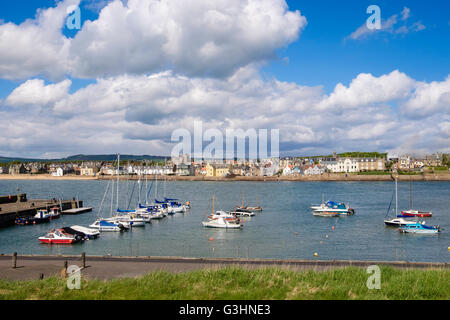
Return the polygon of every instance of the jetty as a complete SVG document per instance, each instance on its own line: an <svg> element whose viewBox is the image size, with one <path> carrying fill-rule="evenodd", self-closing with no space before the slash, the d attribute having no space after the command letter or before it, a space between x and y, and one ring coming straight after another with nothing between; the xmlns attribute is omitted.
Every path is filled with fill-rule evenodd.
<svg viewBox="0 0 450 320"><path fill-rule="evenodd" d="M14 224L16 217L23 217L34 216L38 210L48 209L48 210L54 207L58 207L63 215L66 214L79 214L92 211L92 207L83 207L83 201L73 198L72 200L50 199L27 199L27 194L18 194L16 195L0 196L0 227L6 227Z"/></svg>

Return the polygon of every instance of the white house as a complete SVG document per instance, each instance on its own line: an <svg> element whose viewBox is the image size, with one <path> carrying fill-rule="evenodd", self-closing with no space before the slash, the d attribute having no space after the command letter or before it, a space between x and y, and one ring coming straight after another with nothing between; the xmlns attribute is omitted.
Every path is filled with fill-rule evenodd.
<svg viewBox="0 0 450 320"><path fill-rule="evenodd" d="M52 173L52 176L57 177L62 177L64 174L64 172L62 168L58 167L55 172Z"/></svg>
<svg viewBox="0 0 450 320"><path fill-rule="evenodd" d="M359 172L359 168L358 159L354 158L331 158L333 159L328 159L321 161L321 164L326 167L328 171L335 173L339 173L343 172L347 173L354 172Z"/></svg>
<svg viewBox="0 0 450 320"><path fill-rule="evenodd" d="M304 171L304 175L319 175L324 173L325 171L326 170L322 167L318 165L310 165L306 166Z"/></svg>

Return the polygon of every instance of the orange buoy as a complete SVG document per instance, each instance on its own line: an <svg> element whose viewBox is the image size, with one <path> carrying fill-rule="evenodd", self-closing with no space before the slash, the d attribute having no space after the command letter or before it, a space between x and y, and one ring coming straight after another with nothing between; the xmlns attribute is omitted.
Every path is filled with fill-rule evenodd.
<svg viewBox="0 0 450 320"><path fill-rule="evenodd" d="M335 227L333 225L331 229L334 230L335 230Z"/></svg>
<svg viewBox="0 0 450 320"><path fill-rule="evenodd" d="M210 242L213 242L214 239L211 237L209 239Z"/></svg>

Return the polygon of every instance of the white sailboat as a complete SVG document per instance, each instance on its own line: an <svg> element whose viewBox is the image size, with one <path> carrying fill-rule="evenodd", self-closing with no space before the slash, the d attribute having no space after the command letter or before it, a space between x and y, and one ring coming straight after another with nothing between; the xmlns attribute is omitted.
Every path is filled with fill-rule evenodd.
<svg viewBox="0 0 450 320"><path fill-rule="evenodd" d="M214 212L215 210L215 196L213 193L213 203L212 214L208 217L208 221L203 221L202 223L204 227L214 228L237 229L242 228L243 226L240 219L233 216L222 211Z"/></svg>
<svg viewBox="0 0 450 320"><path fill-rule="evenodd" d="M110 185L111 185L111 206L110 217L105 219L103 217L98 219L88 227L101 231L110 232L119 232L128 230L131 226L126 222L118 221L112 217L113 213L114 186L114 180L109 180L106 190L99 209L99 214L101 213L103 206L104 201ZM117 187L117 206L118 204L118 193L119 191ZM118 155L118 162L120 158L120 155Z"/></svg>
<svg viewBox="0 0 450 320"><path fill-rule="evenodd" d="M384 222L386 226L393 226L398 227L415 224L417 221L410 220L399 217L396 216L398 211L398 190L397 179L395 179L395 209L394 218L392 219L385 219ZM388 215L389 213L389 208L388 210Z"/></svg>

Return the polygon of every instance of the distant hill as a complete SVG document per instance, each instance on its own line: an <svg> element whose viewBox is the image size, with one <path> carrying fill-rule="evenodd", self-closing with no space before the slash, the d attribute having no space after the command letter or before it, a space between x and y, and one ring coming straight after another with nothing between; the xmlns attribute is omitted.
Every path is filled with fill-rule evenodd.
<svg viewBox="0 0 450 320"><path fill-rule="evenodd" d="M36 162L41 161L43 160L35 159L21 158L17 158L1 157L0 155L0 163L7 163L15 161L26 162Z"/></svg>
<svg viewBox="0 0 450 320"><path fill-rule="evenodd" d="M69 161L114 161L118 158L116 154L92 155L87 155L79 154L64 158L56 159L36 159L26 158L0 157L0 163L8 163L16 161L19 162L36 162ZM169 159L169 157L148 155L120 155L120 160L128 160L141 161L145 160L156 161L164 161L165 159Z"/></svg>

